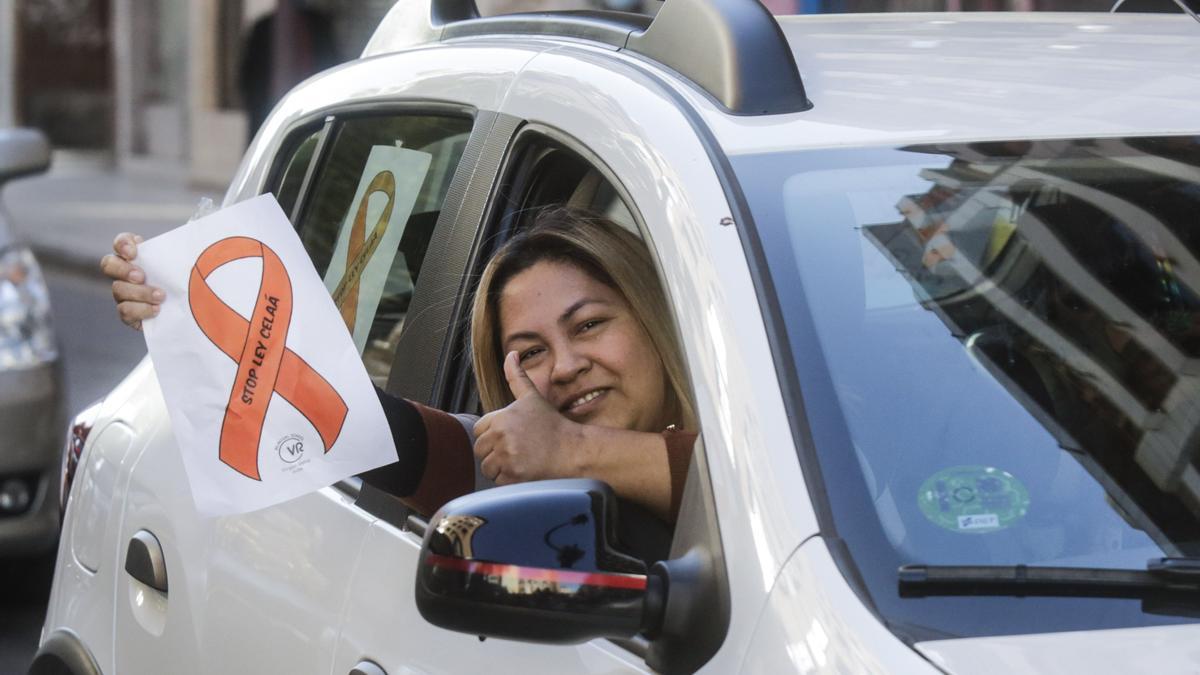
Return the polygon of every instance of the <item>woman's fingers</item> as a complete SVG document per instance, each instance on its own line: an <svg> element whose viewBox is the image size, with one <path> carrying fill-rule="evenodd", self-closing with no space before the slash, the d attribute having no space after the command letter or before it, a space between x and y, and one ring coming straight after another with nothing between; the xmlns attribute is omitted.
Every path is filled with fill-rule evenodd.
<svg viewBox="0 0 1200 675"><path fill-rule="evenodd" d="M491 451L490 447L481 454L477 454L480 458L480 470L483 476L495 483L499 483L504 467L504 460L503 453Z"/></svg>
<svg viewBox="0 0 1200 675"><path fill-rule="evenodd" d="M500 471L496 461L491 455L486 455L480 463L480 470L483 476L489 480L494 480L495 475Z"/></svg>
<svg viewBox="0 0 1200 675"><path fill-rule="evenodd" d="M114 300L119 304L128 301L156 305L160 304L165 296L162 290L140 283L134 283L118 280L112 283L112 292Z"/></svg>
<svg viewBox="0 0 1200 675"><path fill-rule="evenodd" d="M495 410L491 413L485 414L476 421L473 428L473 433L476 439L478 439L484 435L491 427L495 418Z"/></svg>
<svg viewBox="0 0 1200 675"><path fill-rule="evenodd" d="M480 469L484 477L497 485L506 485L515 482L504 473L504 469L500 462L496 461L491 463L482 463Z"/></svg>
<svg viewBox="0 0 1200 675"><path fill-rule="evenodd" d="M125 260L130 261L136 258L138 244L145 240L139 235L127 232L123 232L114 237L113 248L114 253Z"/></svg>
<svg viewBox="0 0 1200 675"><path fill-rule="evenodd" d="M117 303L117 308L118 314L123 323L135 329L141 330L142 321L158 315L160 305L129 301Z"/></svg>
<svg viewBox="0 0 1200 675"><path fill-rule="evenodd" d="M516 456L504 448L504 441L503 434L492 432L477 436L474 448L475 454L480 462L480 470L484 477L498 485L504 485L516 482L512 473L515 467Z"/></svg>
<svg viewBox="0 0 1200 675"><path fill-rule="evenodd" d="M110 254L102 257L100 264L100 268L103 273L111 279L118 280L122 280L140 284L146 281L144 271L139 267L115 255Z"/></svg>
<svg viewBox="0 0 1200 675"><path fill-rule="evenodd" d="M141 329L142 321L156 316L159 312L159 305L166 296L162 290L146 285L146 276L144 270L132 263L137 254L137 245L144 241L142 236L125 232L115 236L113 243L113 253L101 257L100 269L108 277L113 280L112 293L117 306L118 315L122 322L137 330Z"/></svg>
<svg viewBox="0 0 1200 675"><path fill-rule="evenodd" d="M159 312L164 295L161 290L141 284L137 284L119 280L112 283L112 291L114 300L117 304L118 315L122 322L131 327L140 330L142 321L156 316Z"/></svg>

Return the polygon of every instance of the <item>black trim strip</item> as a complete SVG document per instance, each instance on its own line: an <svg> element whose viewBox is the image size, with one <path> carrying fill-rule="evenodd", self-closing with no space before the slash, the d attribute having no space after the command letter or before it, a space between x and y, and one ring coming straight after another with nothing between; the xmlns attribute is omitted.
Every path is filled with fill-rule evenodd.
<svg viewBox="0 0 1200 675"><path fill-rule="evenodd" d="M437 361L435 385L431 398L432 404L443 409L464 412L475 412L456 408L459 378L452 364L461 355L469 354L469 342L462 337L469 327L469 316L464 316L465 307L469 307L475 290L469 284L470 271L477 269L481 246L480 232L486 230L485 223L497 192L496 188L509 140L521 122L517 118L499 113L491 113L491 126L481 142L470 182L464 186L462 205L464 217L472 223L471 231L460 229L455 231L456 271L458 276L453 288L454 295L442 304L448 308L447 322L448 327L444 337L445 349L440 353Z"/></svg>
<svg viewBox="0 0 1200 675"><path fill-rule="evenodd" d="M329 150L334 133L335 117L331 115L326 117L311 158L307 167L295 202L289 217L294 229L298 226L311 198L312 186L317 172L317 168L324 160ZM277 175L267 185L273 185L281 177ZM282 167L277 165L276 175ZM294 146L299 149L299 143ZM280 159L277 154L276 160Z"/></svg>

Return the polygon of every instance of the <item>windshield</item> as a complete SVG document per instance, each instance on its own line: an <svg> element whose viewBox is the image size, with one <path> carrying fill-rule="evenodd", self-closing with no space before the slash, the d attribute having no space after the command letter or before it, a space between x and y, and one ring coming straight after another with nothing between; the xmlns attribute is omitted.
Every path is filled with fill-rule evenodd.
<svg viewBox="0 0 1200 675"><path fill-rule="evenodd" d="M745 156L732 159L753 211L795 364L795 375L833 526L883 618L911 639L1139 625L1190 620L1170 612L1151 611L1135 600L1083 598L898 598L895 573L899 565L1043 565L1142 569L1151 557L1200 555L1200 240L1200 145L1190 137L1006 142Z"/></svg>

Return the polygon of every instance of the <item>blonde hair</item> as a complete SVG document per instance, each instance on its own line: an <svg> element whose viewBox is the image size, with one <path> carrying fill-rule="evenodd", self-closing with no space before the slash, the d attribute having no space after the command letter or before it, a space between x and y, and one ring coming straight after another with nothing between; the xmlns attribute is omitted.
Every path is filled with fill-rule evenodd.
<svg viewBox="0 0 1200 675"><path fill-rule="evenodd" d="M520 232L502 246L485 267L474 299L471 335L473 364L481 402L486 412L499 409L514 401L503 371L504 354L500 340L499 297L504 287L514 276L540 262L549 261L572 265L599 282L616 290L628 304L662 362L668 399L663 419L684 429L695 429L696 425L682 354L670 320L671 312L647 248L637 236L610 220L578 209L560 206L544 209L529 228Z"/></svg>

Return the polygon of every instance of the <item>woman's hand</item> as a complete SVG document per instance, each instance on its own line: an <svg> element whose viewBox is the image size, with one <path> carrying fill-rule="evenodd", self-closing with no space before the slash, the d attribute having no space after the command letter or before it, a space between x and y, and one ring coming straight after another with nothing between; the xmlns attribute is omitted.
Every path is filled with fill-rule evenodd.
<svg viewBox="0 0 1200 675"><path fill-rule="evenodd" d="M481 461L481 470L486 477L500 485L543 479L575 477L580 475L577 451L582 445L582 425L568 419L543 398L522 368L515 352L509 352L504 363L505 376L516 400L504 408L485 415L476 423L474 452Z"/></svg>
<svg viewBox="0 0 1200 675"><path fill-rule="evenodd" d="M504 408L484 416L476 423L474 452L481 461L482 474L499 485L546 479L586 477L607 482L619 496L641 504L668 523L674 522L671 476L664 437L660 434L579 424L568 419L542 397L519 363L516 352L509 352L504 363L505 375L516 400Z"/></svg>
<svg viewBox="0 0 1200 675"><path fill-rule="evenodd" d="M129 233L121 233L113 240L113 254L105 255L100 262L101 271L112 280L112 294L117 306L118 315L123 322L136 330L141 330L142 321L157 315L165 295L162 290L146 284L145 272L133 263L137 254L137 245L143 241L143 237Z"/></svg>

